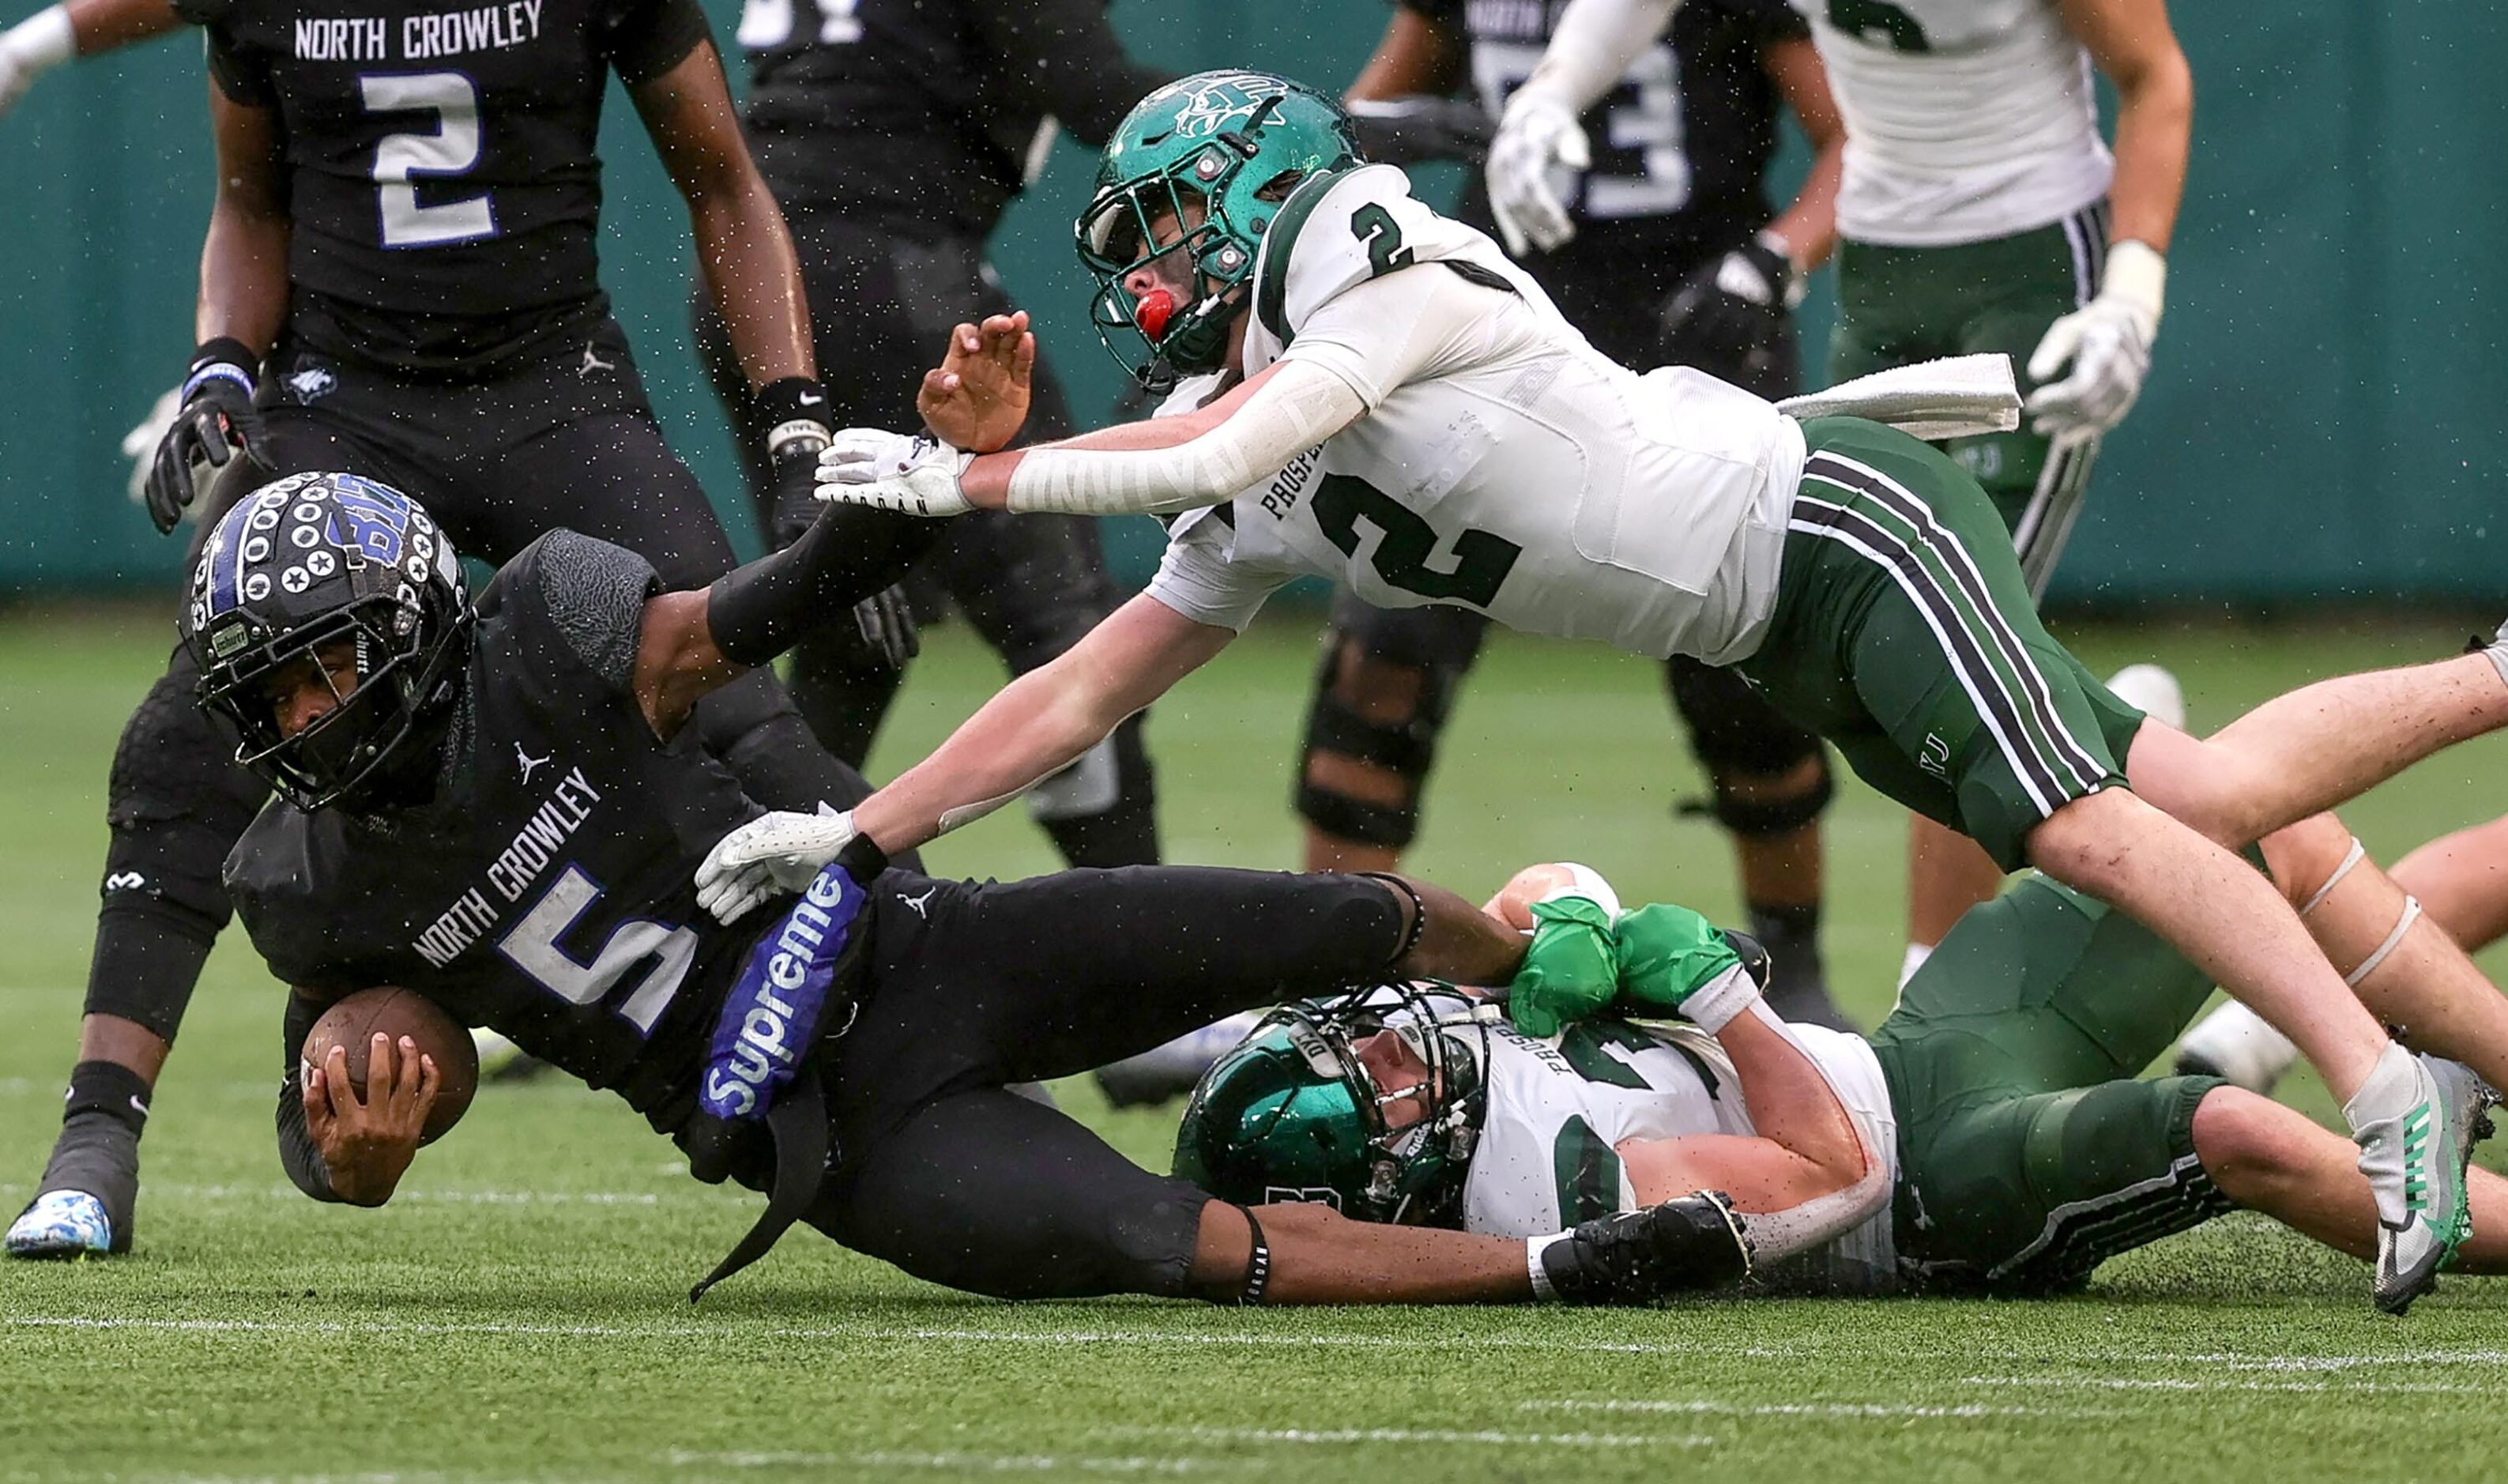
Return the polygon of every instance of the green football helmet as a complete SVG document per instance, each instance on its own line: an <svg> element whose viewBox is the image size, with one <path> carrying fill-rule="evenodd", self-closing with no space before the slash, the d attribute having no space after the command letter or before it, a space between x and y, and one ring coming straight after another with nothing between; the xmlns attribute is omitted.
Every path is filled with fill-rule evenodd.
<svg viewBox="0 0 2508 1484"><path fill-rule="evenodd" d="M1172 1172L1219 1198L1249 1206L1280 1201L1319 1201L1357 1220L1434 1226L1459 1226L1462 1190L1485 1109L1490 1026L1500 1017L1497 1005L1399 987L1283 1007L1263 1020L1243 1042L1213 1064L1192 1095L1179 1129ZM1390 1029L1427 1065L1427 1078L1417 1088L1385 1094L1353 1048L1357 1042ZM1415 1101L1423 1116L1398 1130L1387 1127L1387 1109Z"/></svg>
<svg viewBox="0 0 2508 1484"><path fill-rule="evenodd" d="M1109 352L1147 387L1162 390L1178 375L1217 370L1224 362L1231 320L1243 307L1263 236L1277 211L1285 178L1334 170L1357 163L1360 151L1348 118L1335 102L1304 85L1268 73L1223 70L1191 75L1150 93L1118 125L1101 155L1092 200L1075 225L1079 256L1098 283L1091 319ZM1153 290L1136 302L1122 284L1131 272L1171 251L1189 254L1199 298L1181 307L1167 290ZM1188 204L1202 214L1178 240L1161 245L1155 229L1163 220L1171 232L1190 223Z"/></svg>

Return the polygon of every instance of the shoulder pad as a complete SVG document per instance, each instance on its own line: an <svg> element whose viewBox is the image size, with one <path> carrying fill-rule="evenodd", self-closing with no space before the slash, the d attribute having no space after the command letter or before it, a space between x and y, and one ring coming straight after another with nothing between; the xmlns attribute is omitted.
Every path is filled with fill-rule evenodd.
<svg viewBox="0 0 2508 1484"><path fill-rule="evenodd" d="M1273 358L1293 341L1296 331L1319 307L1346 289L1415 261L1405 240L1431 237L1436 213L1412 196L1408 176L1392 166L1360 167L1312 177L1292 193L1269 226L1254 274L1254 323L1249 326L1246 362L1249 372Z"/></svg>

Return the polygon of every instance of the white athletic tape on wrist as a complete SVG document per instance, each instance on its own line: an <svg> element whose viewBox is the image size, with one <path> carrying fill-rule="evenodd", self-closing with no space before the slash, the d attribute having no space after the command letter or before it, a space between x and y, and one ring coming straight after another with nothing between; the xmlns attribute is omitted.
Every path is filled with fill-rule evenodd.
<svg viewBox="0 0 2508 1484"><path fill-rule="evenodd" d="M1736 964L1707 985L1693 992L1680 1005L1678 1014L1712 1035L1719 1031L1737 1016L1761 1003L1761 987L1743 966ZM1766 1019L1776 1020L1771 1012Z"/></svg>
<svg viewBox="0 0 2508 1484"><path fill-rule="evenodd" d="M2357 986L2382 963L2399 945L2416 920L2421 915L2422 909L2417 900L2408 894L2405 898L2405 906L2392 931L2365 961L2345 977L2346 985Z"/></svg>
<svg viewBox="0 0 2508 1484"><path fill-rule="evenodd" d="M1534 1300L1538 1302L1552 1302L1557 1300L1558 1295L1543 1267L1542 1254L1551 1243L1568 1240L1569 1233L1556 1233L1527 1239L1526 1243L1529 1275Z"/></svg>
<svg viewBox="0 0 2508 1484"><path fill-rule="evenodd" d="M2299 909L2298 915L2305 917L2321 906L2340 882L2365 858L2365 848L2356 836L2351 836L2346 854L2332 873Z"/></svg>

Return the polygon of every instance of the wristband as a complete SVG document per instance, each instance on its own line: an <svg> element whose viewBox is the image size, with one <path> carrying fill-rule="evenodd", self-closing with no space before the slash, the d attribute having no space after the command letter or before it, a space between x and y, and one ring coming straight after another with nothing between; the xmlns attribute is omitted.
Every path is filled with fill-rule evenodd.
<svg viewBox="0 0 2508 1484"><path fill-rule="evenodd" d="M231 337L219 337L203 344L197 351L180 392L180 400L189 401L196 390L211 380L233 381L249 398L255 390L254 370L260 359L244 343Z"/></svg>
<svg viewBox="0 0 2508 1484"><path fill-rule="evenodd" d="M770 458L781 458L788 453L816 452L833 439L826 420L829 399L820 384L810 377L793 376L779 379L753 392L752 403L757 422L767 429L763 438ZM795 445L809 439L806 450Z"/></svg>
<svg viewBox="0 0 2508 1484"><path fill-rule="evenodd" d="M888 869L890 862L886 851L867 835L857 832L837 853L832 863L845 871L857 883L867 885Z"/></svg>

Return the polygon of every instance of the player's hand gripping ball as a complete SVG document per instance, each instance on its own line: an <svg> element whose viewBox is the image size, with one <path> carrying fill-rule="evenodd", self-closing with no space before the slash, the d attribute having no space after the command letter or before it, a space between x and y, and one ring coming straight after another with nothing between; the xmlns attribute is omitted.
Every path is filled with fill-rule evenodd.
<svg viewBox="0 0 2508 1484"><path fill-rule="evenodd" d="M399 987L381 987L355 992L335 1003L314 1024L300 1050L300 1087L310 1069L322 1066L335 1045L346 1052L350 1088L361 1102L367 1098L367 1064L372 1036L385 1033L395 1045L405 1036L414 1042L420 1055L434 1058L440 1087L426 1118L421 1143L431 1143L461 1119L475 1094L480 1074L477 1052L471 1034L424 997Z"/></svg>

